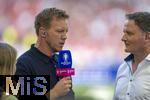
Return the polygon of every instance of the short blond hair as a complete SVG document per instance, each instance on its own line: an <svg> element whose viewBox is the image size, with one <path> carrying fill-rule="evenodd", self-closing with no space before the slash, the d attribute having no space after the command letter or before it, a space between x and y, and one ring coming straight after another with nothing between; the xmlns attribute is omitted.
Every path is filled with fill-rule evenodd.
<svg viewBox="0 0 150 100"><path fill-rule="evenodd" d="M16 49L10 45L6 43L0 43L0 75L14 75L14 74L16 70L16 66L15 63L16 65L16 60L17 54Z"/></svg>
<svg viewBox="0 0 150 100"><path fill-rule="evenodd" d="M35 23L34 21L35 26L36 34L39 35L39 28L41 27L45 27L47 30L50 26L51 22L52 21L54 17L58 18L62 19L60 18L68 19L69 17L70 16L66 13L67 12L61 9L53 8L46 8L38 14L35 19Z"/></svg>

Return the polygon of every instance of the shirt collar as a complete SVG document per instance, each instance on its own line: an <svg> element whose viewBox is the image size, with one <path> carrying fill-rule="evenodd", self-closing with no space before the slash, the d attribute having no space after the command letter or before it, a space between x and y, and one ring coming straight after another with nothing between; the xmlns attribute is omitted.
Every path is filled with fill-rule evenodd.
<svg viewBox="0 0 150 100"><path fill-rule="evenodd" d="M135 55L131 54L124 59L126 62L131 60L135 57L133 56Z"/></svg>
<svg viewBox="0 0 150 100"><path fill-rule="evenodd" d="M145 59L149 61L150 61L150 52L146 57Z"/></svg>
<svg viewBox="0 0 150 100"><path fill-rule="evenodd" d="M40 60L45 62L48 63L51 61L49 60L53 57L50 57L44 54L40 51L34 46L36 44L32 44L31 46L31 50L35 56L39 58Z"/></svg>
<svg viewBox="0 0 150 100"><path fill-rule="evenodd" d="M131 54L124 59L126 62L131 60L135 57L133 56L135 55ZM150 52L146 57L145 59L149 61L150 61Z"/></svg>

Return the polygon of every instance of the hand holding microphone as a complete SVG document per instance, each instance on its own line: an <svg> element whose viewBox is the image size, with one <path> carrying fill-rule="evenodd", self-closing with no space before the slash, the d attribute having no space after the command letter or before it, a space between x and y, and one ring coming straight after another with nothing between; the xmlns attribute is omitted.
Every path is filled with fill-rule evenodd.
<svg viewBox="0 0 150 100"><path fill-rule="evenodd" d="M56 74L59 78L60 76L60 79L54 87L50 92L51 93L50 95L51 99L53 95L54 99L55 98L66 95L71 89L72 85L71 75L74 75L75 73L74 68L70 68L72 67L72 61L71 52L68 50L62 50L61 52L60 50L58 57L57 56L58 64L58 65L56 69Z"/></svg>
<svg viewBox="0 0 150 100"><path fill-rule="evenodd" d="M54 85L53 89L50 90L50 93L47 94L48 99L49 98L49 94L50 94L50 100L56 100L56 99L61 97L62 96L68 95L67 94L70 90L72 86L71 87L72 83L71 79L68 75L68 77L64 77L60 80L59 80L55 86Z"/></svg>
<svg viewBox="0 0 150 100"><path fill-rule="evenodd" d="M52 91L55 97L58 97L66 95L70 90L72 82L70 78L71 77L65 77L61 79L54 87Z"/></svg>

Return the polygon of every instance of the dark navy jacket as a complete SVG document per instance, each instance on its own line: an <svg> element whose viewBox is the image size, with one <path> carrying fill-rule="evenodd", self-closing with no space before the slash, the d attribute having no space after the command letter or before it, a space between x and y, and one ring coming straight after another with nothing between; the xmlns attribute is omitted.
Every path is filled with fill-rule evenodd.
<svg viewBox="0 0 150 100"><path fill-rule="evenodd" d="M50 89L52 89L56 84L59 80L59 77L56 76L56 60L55 62L54 57L51 57L51 58L47 56L41 52L35 47L34 48L34 44L32 44L31 49L26 52L18 58L16 66L17 67L15 75L50 75ZM74 100L74 93L72 89L67 95L60 98L57 100Z"/></svg>

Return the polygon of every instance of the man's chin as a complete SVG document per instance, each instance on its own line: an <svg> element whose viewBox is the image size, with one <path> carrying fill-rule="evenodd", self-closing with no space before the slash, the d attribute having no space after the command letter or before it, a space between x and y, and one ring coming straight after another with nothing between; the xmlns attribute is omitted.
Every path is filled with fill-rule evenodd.
<svg viewBox="0 0 150 100"><path fill-rule="evenodd" d="M62 48L58 48L54 51L58 52L62 50Z"/></svg>
<svg viewBox="0 0 150 100"><path fill-rule="evenodd" d="M129 53L130 51L131 50L125 49L125 52Z"/></svg>

